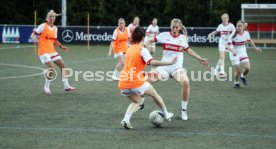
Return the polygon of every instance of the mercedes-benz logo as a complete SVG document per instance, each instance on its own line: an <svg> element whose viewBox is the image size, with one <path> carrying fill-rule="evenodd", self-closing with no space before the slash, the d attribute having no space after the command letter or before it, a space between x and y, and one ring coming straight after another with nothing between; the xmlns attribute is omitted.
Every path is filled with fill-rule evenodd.
<svg viewBox="0 0 276 149"><path fill-rule="evenodd" d="M74 35L72 31L68 29L64 30L62 33L62 37L63 41L67 42L71 42L74 38Z"/></svg>

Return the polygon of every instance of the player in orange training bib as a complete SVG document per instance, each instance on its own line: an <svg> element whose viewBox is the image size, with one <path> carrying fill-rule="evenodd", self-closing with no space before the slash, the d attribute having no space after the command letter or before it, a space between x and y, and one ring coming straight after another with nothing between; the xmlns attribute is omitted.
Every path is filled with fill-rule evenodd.
<svg viewBox="0 0 276 149"><path fill-rule="evenodd" d="M176 62L176 56L166 61L161 62L161 61L154 60L147 49L143 47L144 33L140 27L136 27L133 32L132 37L132 46L127 49L125 61L125 65L120 77L118 84L119 89L121 90L121 94L128 97L128 98L132 103L128 107L124 117L121 123L126 129L130 129L134 127L130 124L130 119L133 113L142 108L143 108L144 96L147 95L151 96L160 109L163 114L166 120L170 121L173 114L168 112L162 98L159 95L155 90L152 85L145 81L144 74L144 69L147 64L156 66L171 65Z"/></svg>
<svg viewBox="0 0 276 149"><path fill-rule="evenodd" d="M54 69L55 65L53 64L56 64L61 70L62 79L65 91L68 92L76 90L76 88L69 85L68 80L65 76L65 65L61 57L57 52L54 47L54 45L62 49L66 52L68 51L68 48L60 44L60 43L57 39L57 28L54 24L57 14L52 10L47 13L46 22L41 24L36 28L32 34L32 39L33 37L34 42L38 44L38 55L42 63L47 65L48 69L46 73L44 89L45 94L49 95L51 94L50 87L50 82L51 82L54 75L56 75Z"/></svg>
<svg viewBox="0 0 276 149"><path fill-rule="evenodd" d="M124 54L125 54L128 47L130 35L130 33L127 27L125 27L125 20L122 18L121 17L118 21L118 27L114 30L112 38L112 43L111 41L110 46L108 56L111 56L113 50L114 55L114 59L115 57L118 61L115 67L112 77L113 80L119 80L119 73L124 66Z"/></svg>

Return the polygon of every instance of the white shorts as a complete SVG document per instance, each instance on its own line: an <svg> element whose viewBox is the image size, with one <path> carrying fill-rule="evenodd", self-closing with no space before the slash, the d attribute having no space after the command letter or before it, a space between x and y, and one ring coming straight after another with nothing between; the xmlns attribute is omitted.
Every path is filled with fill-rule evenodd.
<svg viewBox="0 0 276 149"><path fill-rule="evenodd" d="M144 96L144 93L148 90L151 85L147 82L144 83L144 84L137 88L133 88L121 90L121 94L124 96L129 96L133 94L138 94L142 96L143 94Z"/></svg>
<svg viewBox="0 0 276 149"><path fill-rule="evenodd" d="M233 53L229 53L229 55L232 65L238 65L245 62L249 62L249 60L248 56L246 52L241 52L243 53L239 53L235 56L234 57Z"/></svg>
<svg viewBox="0 0 276 149"><path fill-rule="evenodd" d="M54 52L56 53L49 53L51 54L46 53L40 56L39 57L43 65L44 64L48 62L53 62L62 58L61 57L58 53Z"/></svg>
<svg viewBox="0 0 276 149"><path fill-rule="evenodd" d="M121 52L117 53L114 53L114 58L116 58L120 56L124 56L125 55Z"/></svg>
<svg viewBox="0 0 276 149"><path fill-rule="evenodd" d="M219 47L219 52L225 52L226 51L227 53L226 47L228 43L226 43L228 42L220 39L219 42L218 49Z"/></svg>
<svg viewBox="0 0 276 149"><path fill-rule="evenodd" d="M162 79L166 80L173 76L177 71L183 69L182 67L178 67L166 66L160 66L155 69L160 75L161 75Z"/></svg>

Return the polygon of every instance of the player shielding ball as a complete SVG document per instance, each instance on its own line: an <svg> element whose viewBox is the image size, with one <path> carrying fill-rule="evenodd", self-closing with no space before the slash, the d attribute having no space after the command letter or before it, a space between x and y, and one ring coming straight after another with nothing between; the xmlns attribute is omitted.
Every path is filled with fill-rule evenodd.
<svg viewBox="0 0 276 149"><path fill-rule="evenodd" d="M186 52L201 63L207 67L208 63L207 59L203 58L193 51L190 47L188 43L187 31L186 30L180 19L173 19L170 24L171 32L163 32L158 35L153 39L148 41L146 44L147 47L150 43L157 42L161 43L163 47L163 52L162 61L166 61L170 60L174 57L177 57L177 61L175 64L168 66L160 66L155 69L156 70L148 75L153 76L158 76L157 78L153 80L152 80L150 76L148 82L154 82L160 80L165 80L171 77L172 78L178 82L182 87L181 94L181 119L184 120L188 120L187 110L187 106L190 92L190 88L189 79L186 72L183 67L184 55L183 53ZM180 33L181 29L184 33L184 35Z"/></svg>
<svg viewBox="0 0 276 149"><path fill-rule="evenodd" d="M157 36L159 32L159 28L157 24L158 21L157 18L153 18L152 23L153 24L149 25L146 31L146 33L145 42L146 42L151 39L152 39L156 36ZM154 53L156 49L156 47L155 43L151 43L149 46L150 53Z"/></svg>
<svg viewBox="0 0 276 149"><path fill-rule="evenodd" d="M61 74L64 87L65 91L67 92L76 90L76 88L69 85L68 80L65 76L66 75L65 66L64 62L61 57L57 52L54 47L54 45L62 49L66 52L68 51L68 48L60 44L60 43L57 39L57 28L54 24L57 14L52 10L47 13L46 20L47 22L41 24L36 28L32 34L32 39L33 37L34 42L38 44L38 55L42 63L47 65L48 69L46 75L47 73L47 78L45 78L44 92L49 95L51 94L50 87L51 78L52 78L55 72L54 70L55 64L61 69Z"/></svg>
<svg viewBox="0 0 276 149"><path fill-rule="evenodd" d="M147 49L143 47L144 33L140 27L136 27L133 32L132 37L132 45L128 49L125 56L125 65L120 77L118 84L119 89L121 90L121 94L127 97L132 103L128 107L124 117L121 123L126 129L130 129L134 127L130 124L130 119L133 113L140 109L140 106L145 95L150 95L161 110L166 120L170 120L173 114L168 112L162 98L159 95L155 90L152 85L145 81L144 74L144 69L147 64L155 66L171 65L176 62L176 57L172 57L164 61L160 61L154 60Z"/></svg>
<svg viewBox="0 0 276 149"><path fill-rule="evenodd" d="M114 59L115 57L118 61L115 67L112 77L113 80L119 80L119 73L124 66L124 54L125 54L128 47L129 41L131 35L130 32L126 26L125 28L125 21L123 18L119 18L118 21L118 27L114 30L111 43L110 44L108 56L111 56L113 50L114 55Z"/></svg>
<svg viewBox="0 0 276 149"><path fill-rule="evenodd" d="M235 35L233 37L232 42L229 43L231 48L232 53L229 53L229 56L232 63L232 65L234 65L236 69L235 75L234 88L240 88L239 79L241 79L244 85L247 85L247 82L246 77L248 74L250 70L250 64L248 55L247 55L245 43L249 42L252 47L258 52L259 52L263 51L261 49L256 47L253 41L251 40L249 32L245 30L244 22L242 21L238 21L236 27L237 30ZM243 70L241 72L241 66L243 66Z"/></svg>
<svg viewBox="0 0 276 149"><path fill-rule="evenodd" d="M231 23L229 21L229 15L226 13L225 13L221 15L222 23L217 27L216 31L211 32L208 36L208 40L209 39L214 35L218 33L220 33L219 46L218 44L219 50L219 59L215 68L215 75L217 75L217 73L222 76L225 75L224 67L225 65L225 57L227 50L226 52L227 43L230 39L235 33L235 26Z"/></svg>

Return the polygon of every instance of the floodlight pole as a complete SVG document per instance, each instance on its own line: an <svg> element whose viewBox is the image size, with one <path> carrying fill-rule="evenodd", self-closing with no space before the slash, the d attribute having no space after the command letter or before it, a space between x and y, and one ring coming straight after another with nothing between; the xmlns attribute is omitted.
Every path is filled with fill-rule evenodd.
<svg viewBox="0 0 276 149"><path fill-rule="evenodd" d="M241 14L242 12L241 16L241 20L244 21L245 21L244 18L244 8L240 8L242 9Z"/></svg>
<svg viewBox="0 0 276 149"><path fill-rule="evenodd" d="M210 7L209 6L209 11L212 12L213 4L213 0L210 0L209 3L210 3L209 5Z"/></svg>
<svg viewBox="0 0 276 149"><path fill-rule="evenodd" d="M66 27L67 25L67 14L66 16L67 10L67 3L66 5L67 1L68 0L62 0L62 27Z"/></svg>

